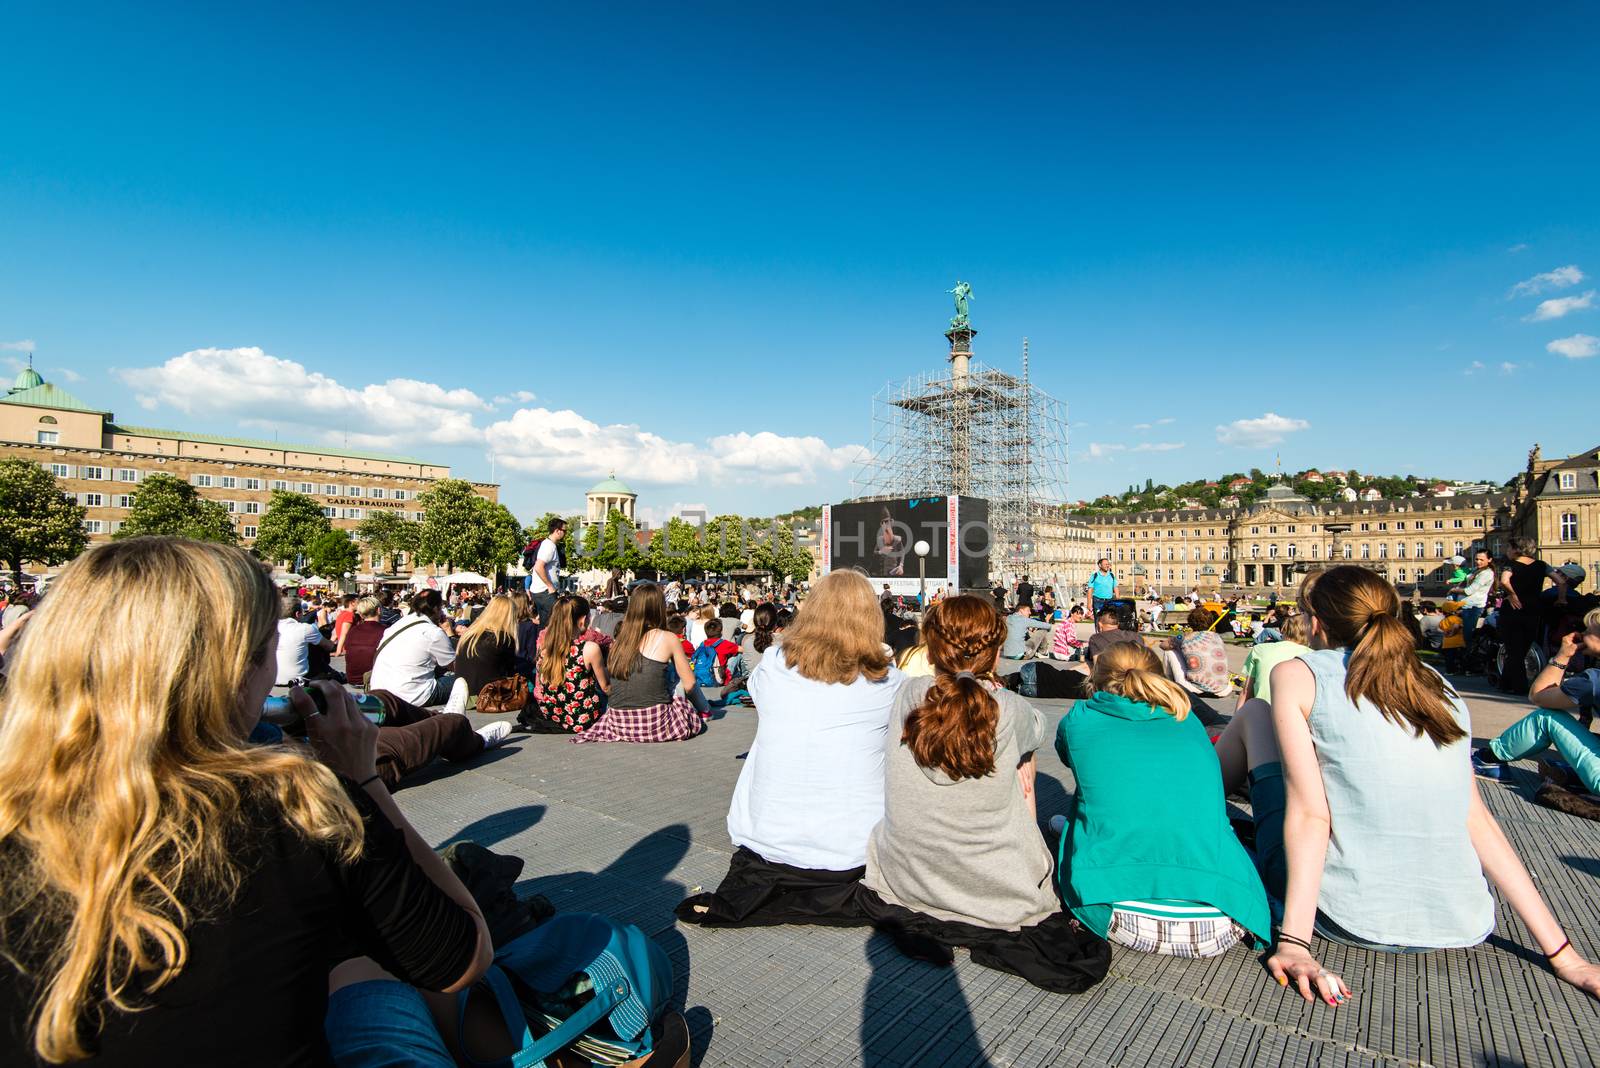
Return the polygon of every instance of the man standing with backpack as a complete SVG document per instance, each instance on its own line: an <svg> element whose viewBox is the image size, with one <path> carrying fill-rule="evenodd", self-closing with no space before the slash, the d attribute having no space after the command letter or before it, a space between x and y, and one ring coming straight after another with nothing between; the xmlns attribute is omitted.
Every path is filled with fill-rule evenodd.
<svg viewBox="0 0 1600 1068"><path fill-rule="evenodd" d="M537 614L539 628L547 625L558 592L563 555L560 550L560 542L565 538L566 522L561 519L553 519L546 537L531 542L524 556L531 554L533 558L529 566L528 585L531 600Z"/></svg>

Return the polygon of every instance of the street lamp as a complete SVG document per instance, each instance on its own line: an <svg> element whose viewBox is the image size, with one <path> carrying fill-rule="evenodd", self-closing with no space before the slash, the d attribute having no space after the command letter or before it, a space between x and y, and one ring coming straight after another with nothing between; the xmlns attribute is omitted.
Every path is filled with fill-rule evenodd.
<svg viewBox="0 0 1600 1068"><path fill-rule="evenodd" d="M914 543L913 550L918 559L919 581L919 614L926 611L925 573L926 559L932 548L927 540L919 540Z"/></svg>

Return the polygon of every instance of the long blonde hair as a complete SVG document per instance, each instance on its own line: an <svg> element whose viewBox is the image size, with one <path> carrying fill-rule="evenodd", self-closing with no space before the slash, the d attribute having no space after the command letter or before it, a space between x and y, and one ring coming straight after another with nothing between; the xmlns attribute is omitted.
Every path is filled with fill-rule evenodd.
<svg viewBox="0 0 1600 1068"><path fill-rule="evenodd" d="M491 599L480 614L463 633L458 642L457 649L458 656L470 656L481 640L487 636L497 637L514 649L516 645L518 617L516 605L508 595L497 595Z"/></svg>
<svg viewBox="0 0 1600 1068"><path fill-rule="evenodd" d="M891 661L885 650L883 613L869 581L860 571L839 571L830 573L815 583L792 624L785 630L781 648L785 662L803 676L817 682L847 684L862 676L874 681L885 678Z"/></svg>
<svg viewBox="0 0 1600 1068"><path fill-rule="evenodd" d="M1192 708L1188 692L1163 674L1161 661L1142 641L1112 643L1094 659L1091 683L1094 691L1103 691L1165 711L1178 721L1185 719Z"/></svg>
<svg viewBox="0 0 1600 1068"><path fill-rule="evenodd" d="M44 960L32 1029L36 1055L52 1063L84 1058L109 1009L130 1012L185 968L189 950L185 930L197 921L224 915L242 876L228 846L250 811L273 810L290 828L344 862L360 855L361 819L331 770L286 747L249 747L243 734L249 717L240 704L246 681L269 653L279 614L277 593L260 563L240 549L179 538L137 537L93 547L65 569L33 622L0 701L0 841L17 863L0 882L0 931L23 931L24 945L0 944L10 960ZM150 640L151 625L160 625L162 640Z"/></svg>

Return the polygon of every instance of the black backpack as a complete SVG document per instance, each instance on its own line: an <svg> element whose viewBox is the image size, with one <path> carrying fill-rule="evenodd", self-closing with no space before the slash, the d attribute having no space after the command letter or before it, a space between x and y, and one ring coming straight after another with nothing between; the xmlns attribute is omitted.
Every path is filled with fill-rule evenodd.
<svg viewBox="0 0 1600 1068"><path fill-rule="evenodd" d="M531 572L537 560L537 554L543 538L532 540L524 549L522 555L522 564L525 569Z"/></svg>

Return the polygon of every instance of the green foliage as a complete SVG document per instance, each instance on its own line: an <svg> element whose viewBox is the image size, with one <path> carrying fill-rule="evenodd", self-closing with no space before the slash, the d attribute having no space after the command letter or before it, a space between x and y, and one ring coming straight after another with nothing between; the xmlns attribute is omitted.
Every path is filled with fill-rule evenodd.
<svg viewBox="0 0 1600 1068"><path fill-rule="evenodd" d="M266 513L260 517L255 549L262 558L290 565L298 554L309 554L311 546L318 538L333 528L319 504L309 496L289 491L274 491L268 504Z"/></svg>
<svg viewBox="0 0 1600 1068"><path fill-rule="evenodd" d="M145 535L176 536L236 545L237 535L233 517L220 502L205 499L189 482L168 474L156 473L147 476L141 483L127 517L113 538L117 539Z"/></svg>
<svg viewBox="0 0 1600 1068"><path fill-rule="evenodd" d="M522 548L522 531L517 521L507 508L477 494L467 482L455 478L438 481L417 497L417 502L424 512L415 550L416 562L426 564L444 564L453 568L475 570L491 576L514 560Z"/></svg>
<svg viewBox="0 0 1600 1068"><path fill-rule="evenodd" d="M314 574L330 579L338 579L348 572L355 572L360 566L360 550L347 532L341 529L330 529L317 537L311 544L307 553L309 570Z"/></svg>
<svg viewBox="0 0 1600 1068"><path fill-rule="evenodd" d="M18 458L0 459L0 557L9 567L15 581L19 583L25 562L36 561L51 565L64 563L83 551L89 542L82 525L87 510L62 492L54 476L39 464Z"/></svg>
<svg viewBox="0 0 1600 1068"><path fill-rule="evenodd" d="M611 509L604 525L592 524L584 529L584 566L609 569L616 567L630 569L643 566L646 561L646 554L637 547L636 526L617 509Z"/></svg>
<svg viewBox="0 0 1600 1068"><path fill-rule="evenodd" d="M403 518L398 512L386 510L374 510L355 527L355 536L365 547L368 554L375 555L383 562L388 564L387 570L394 570L393 559L395 554L403 552L415 553L420 535L420 523Z"/></svg>

